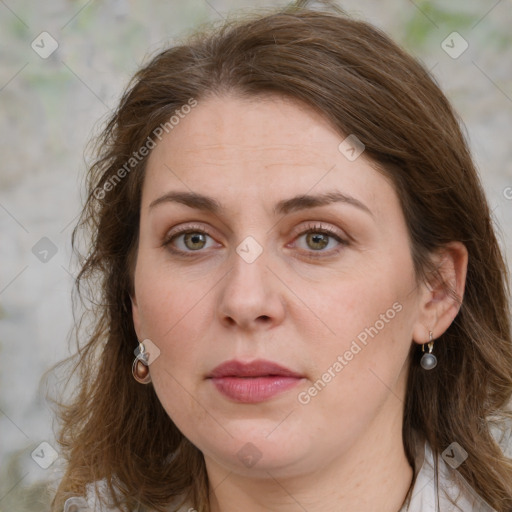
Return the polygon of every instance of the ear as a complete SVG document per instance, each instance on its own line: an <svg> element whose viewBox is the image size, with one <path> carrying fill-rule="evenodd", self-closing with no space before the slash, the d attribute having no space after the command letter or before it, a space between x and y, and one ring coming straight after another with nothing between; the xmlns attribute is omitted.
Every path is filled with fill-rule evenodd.
<svg viewBox="0 0 512 512"><path fill-rule="evenodd" d="M419 312L418 320L414 327L413 338L416 343L422 344L429 341L429 331L433 331L433 339L437 338L445 332L458 314L464 293L468 259L468 253L464 244L460 242L451 242L443 246L434 256L433 261L437 270L428 282L422 284L422 292L420 293ZM457 297L457 301L449 291L453 291Z"/></svg>

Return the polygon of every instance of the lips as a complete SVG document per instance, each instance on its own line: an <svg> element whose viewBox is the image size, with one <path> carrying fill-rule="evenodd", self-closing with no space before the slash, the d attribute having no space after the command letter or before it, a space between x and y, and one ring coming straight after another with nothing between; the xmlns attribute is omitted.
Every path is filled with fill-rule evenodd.
<svg viewBox="0 0 512 512"><path fill-rule="evenodd" d="M289 369L270 361L262 360L256 360L249 363L245 363L235 360L231 360L223 363L218 366L209 374L208 378L233 377L251 377L280 376L301 378L301 375Z"/></svg>
<svg viewBox="0 0 512 512"><path fill-rule="evenodd" d="M244 363L236 360L232 360L223 363L215 368L207 377L221 394L233 401L243 403L256 403L264 401L297 385L303 376L274 362L263 360L258 360L248 363Z"/></svg>

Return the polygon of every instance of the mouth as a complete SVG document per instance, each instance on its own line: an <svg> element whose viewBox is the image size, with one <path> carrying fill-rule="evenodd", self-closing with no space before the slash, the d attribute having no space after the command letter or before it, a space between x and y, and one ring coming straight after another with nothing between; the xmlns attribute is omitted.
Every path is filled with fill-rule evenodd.
<svg viewBox="0 0 512 512"><path fill-rule="evenodd" d="M297 385L304 377L296 372L270 361L258 360L248 363L235 360L230 360L216 367L207 377L221 394L234 402L243 403L258 403L269 399Z"/></svg>

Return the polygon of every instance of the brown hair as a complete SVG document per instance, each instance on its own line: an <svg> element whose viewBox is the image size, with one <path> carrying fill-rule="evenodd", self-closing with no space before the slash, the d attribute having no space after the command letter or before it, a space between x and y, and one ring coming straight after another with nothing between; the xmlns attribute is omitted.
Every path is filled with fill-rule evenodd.
<svg viewBox="0 0 512 512"><path fill-rule="evenodd" d="M75 372L79 379L75 396L60 411L62 423L59 440L69 463L54 500L54 510L61 510L66 497L84 493L85 484L105 478L112 494L117 489L117 506L152 508L161 512L178 495L190 499L199 512L208 512L208 483L202 454L181 433L163 409L152 387L136 384L130 372L137 340L132 321L130 297L135 256L137 251L140 201L147 155L113 183L113 178L155 131L192 98L199 102L209 95L233 92L249 97L276 92L316 108L341 134L354 134L366 145L366 153L378 170L390 178L401 201L410 236L411 251L418 282L435 272L429 256L452 240L464 242L469 254L465 295L456 319L434 345L440 364L428 373L420 367L418 346L412 343L402 437L409 462L414 465L414 434L428 441L435 453L440 453L455 440L471 454L458 470L479 495L499 512L512 511L512 466L490 434L491 417L511 417L507 408L512 395L512 347L509 317L507 270L495 235L487 202L459 124L449 103L427 71L374 26L350 18L333 5L320 11L309 8L307 2L299 2L284 9L228 22L207 32L198 32L182 44L162 51L134 76L98 142L97 157L88 174L88 196L80 220L72 235L75 249L81 232L91 241L89 256L82 262L76 288L92 320L76 357Z"/></svg>

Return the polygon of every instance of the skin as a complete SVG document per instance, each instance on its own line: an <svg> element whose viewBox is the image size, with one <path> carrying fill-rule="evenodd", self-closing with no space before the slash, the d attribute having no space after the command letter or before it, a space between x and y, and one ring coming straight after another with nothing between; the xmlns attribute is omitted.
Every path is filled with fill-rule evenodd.
<svg viewBox="0 0 512 512"><path fill-rule="evenodd" d="M343 138L317 113L293 101L276 96L243 99L233 94L204 99L158 144L149 157L142 196L139 243L132 301L134 324L139 340L149 339L161 352L149 366L153 384L161 403L181 432L204 453L210 488L211 512L252 511L399 511L411 483L413 471L406 459L401 436L408 352L412 343L426 343L431 330L436 339L449 327L459 308L436 282L416 284L404 217L395 191L389 180L363 155L351 162L337 149ZM238 404L221 395L205 376L220 363L234 358L245 361L261 358L274 361L304 376L294 388L259 404ZM398 302L403 307L306 405L298 402L298 394L307 390L349 349L352 341ZM277 215L272 211L277 202L301 194L316 194L336 190L354 197L371 209L371 214L350 204L338 202ZM434 257L445 280L463 297L468 252L462 244L453 242ZM171 190L209 195L221 204L224 210L214 213L166 200L150 208L152 202ZM164 244L180 226L194 231L201 226L209 235L186 245L184 234L172 239L170 246L192 254L191 258L175 254ZM250 235L264 250L254 262L248 264L235 250ZM346 243L339 243L335 237L319 238L329 245L319 249L304 232L329 227ZM261 458L250 468L236 455L247 443Z"/></svg>

